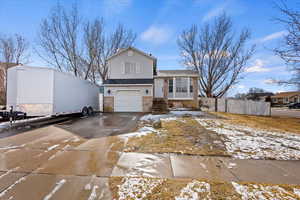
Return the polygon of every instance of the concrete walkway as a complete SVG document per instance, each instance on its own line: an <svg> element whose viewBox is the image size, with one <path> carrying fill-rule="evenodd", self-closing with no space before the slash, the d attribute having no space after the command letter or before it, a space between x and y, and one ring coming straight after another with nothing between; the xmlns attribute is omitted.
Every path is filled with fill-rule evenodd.
<svg viewBox="0 0 300 200"><path fill-rule="evenodd" d="M300 184L300 161L287 161L265 160L240 160L224 157L197 156L166 154L154 154L132 153L123 153L113 170L111 176L142 176L164 178L196 178L214 181L234 181L279 184Z"/></svg>

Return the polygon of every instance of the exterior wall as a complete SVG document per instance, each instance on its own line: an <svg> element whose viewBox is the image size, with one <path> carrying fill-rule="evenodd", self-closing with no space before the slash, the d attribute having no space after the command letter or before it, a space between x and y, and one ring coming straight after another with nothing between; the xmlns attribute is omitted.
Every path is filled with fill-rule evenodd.
<svg viewBox="0 0 300 200"><path fill-rule="evenodd" d="M164 79L162 78L155 78L154 81L154 88L155 92L154 97L157 98L163 98L164 95L163 92L164 91L163 88Z"/></svg>
<svg viewBox="0 0 300 200"><path fill-rule="evenodd" d="M125 85L121 86L105 86L104 89L104 112L114 112L114 98L117 93L117 91L122 90L140 90L142 99L143 112L150 112L152 111L153 99L153 86L151 85L128 85ZM148 94L147 95L146 90L148 90ZM107 92L110 90L110 93Z"/></svg>
<svg viewBox="0 0 300 200"><path fill-rule="evenodd" d="M108 79L152 79L153 77L153 60L135 51L131 50L128 50L112 58L108 61L109 70ZM131 74L125 74L124 69L124 63L127 62L136 62L140 69L141 70L137 73ZM133 53L130 57L128 53L130 51L134 52Z"/></svg>
<svg viewBox="0 0 300 200"><path fill-rule="evenodd" d="M102 98L105 100L103 101L104 107L103 105L104 109L104 112L113 112L114 110L114 97L112 96L108 96L110 97L106 97Z"/></svg>
<svg viewBox="0 0 300 200"><path fill-rule="evenodd" d="M152 110L153 101L153 97L151 96L145 96L141 97L143 98L143 112L151 112Z"/></svg>

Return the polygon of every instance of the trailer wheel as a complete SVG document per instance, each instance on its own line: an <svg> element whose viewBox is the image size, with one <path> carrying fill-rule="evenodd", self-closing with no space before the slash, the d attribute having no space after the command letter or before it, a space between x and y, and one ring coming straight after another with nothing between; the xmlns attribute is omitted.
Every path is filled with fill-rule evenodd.
<svg viewBox="0 0 300 200"><path fill-rule="evenodd" d="M90 116L94 114L93 108L91 106L89 107L88 108L88 115L90 115Z"/></svg>
<svg viewBox="0 0 300 200"><path fill-rule="evenodd" d="M82 110L81 114L83 115L81 116L86 116L90 113L89 112L87 107L84 107Z"/></svg>

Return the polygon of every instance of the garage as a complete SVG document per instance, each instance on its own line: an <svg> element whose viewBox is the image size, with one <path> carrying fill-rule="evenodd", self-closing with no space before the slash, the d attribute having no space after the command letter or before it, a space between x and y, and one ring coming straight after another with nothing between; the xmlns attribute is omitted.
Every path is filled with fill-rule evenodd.
<svg viewBox="0 0 300 200"><path fill-rule="evenodd" d="M115 97L114 107L114 111L117 112L141 112L143 111L142 102L142 98L140 90L118 90Z"/></svg>

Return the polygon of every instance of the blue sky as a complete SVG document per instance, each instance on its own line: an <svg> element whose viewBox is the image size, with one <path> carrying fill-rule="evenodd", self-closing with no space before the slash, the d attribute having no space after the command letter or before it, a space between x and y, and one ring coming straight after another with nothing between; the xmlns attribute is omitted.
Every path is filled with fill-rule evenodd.
<svg viewBox="0 0 300 200"><path fill-rule="evenodd" d="M234 23L234 27L238 32L241 28L248 27L252 32L252 38L248 45L257 44L256 53L248 64L242 81L231 90L230 94L247 91L251 87L259 87L273 92L293 90L293 88L274 85L269 83L271 78L285 79L289 78L290 74L281 59L275 56L270 49L278 45L282 36L286 33L285 28L271 19L279 15L278 11L273 7L273 0L63 0L60 3L69 9L75 1L78 5L79 9L82 16L87 19L91 19L97 17L104 17L108 29L115 27L119 22L123 23L129 28L136 32L138 36L134 46L144 51L151 53L158 58L158 65L159 69L184 69L184 66L180 64L179 52L176 41L178 36L184 29L189 27L193 24L202 25L207 22L211 22L216 16L225 11L232 17ZM18 33L25 36L30 42L34 46L39 25L42 19L47 16L50 10L58 1L54 0L0 0L0 34L7 34ZM30 65L46 65L36 54L31 52L31 61ZM299 0L287 0L287 4L291 7L300 7Z"/></svg>

